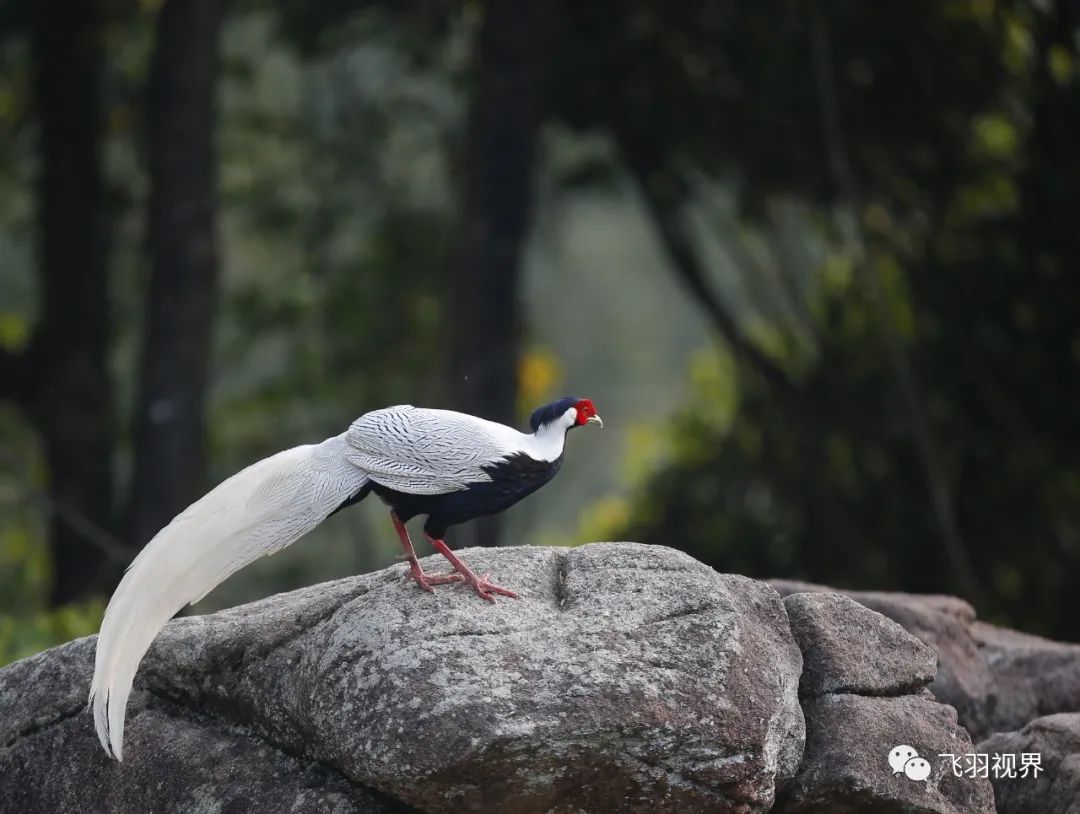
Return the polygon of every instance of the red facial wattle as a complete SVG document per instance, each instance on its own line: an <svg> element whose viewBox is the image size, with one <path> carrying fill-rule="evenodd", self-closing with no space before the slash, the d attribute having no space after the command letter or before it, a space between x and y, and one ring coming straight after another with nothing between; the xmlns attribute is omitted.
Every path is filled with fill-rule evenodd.
<svg viewBox="0 0 1080 814"><path fill-rule="evenodd" d="M582 426L588 423L597 424L602 427L602 423L591 400L587 399L582 399L576 403L577 415L575 425Z"/></svg>

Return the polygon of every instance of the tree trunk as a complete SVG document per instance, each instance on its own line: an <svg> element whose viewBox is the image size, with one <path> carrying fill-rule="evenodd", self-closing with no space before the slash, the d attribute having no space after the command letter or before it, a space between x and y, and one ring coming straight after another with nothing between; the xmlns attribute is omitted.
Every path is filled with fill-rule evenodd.
<svg viewBox="0 0 1080 814"><path fill-rule="evenodd" d="M134 461L127 517L128 539L141 546L201 492L205 474L204 414L217 286L216 234L217 162L215 143L215 88L218 66L219 3L215 0L168 0L159 13L148 100L151 195L149 219L149 247L152 269L147 295L138 397L134 419Z"/></svg>
<svg viewBox="0 0 1080 814"><path fill-rule="evenodd" d="M40 172L37 180L39 259L41 275L40 318L32 341L25 403L43 438L54 510L50 519L49 542L55 571L50 601L55 606L79 597L92 588L105 560L104 550L91 544L76 528L71 518L107 530L112 526L113 499L112 480L113 405L107 367L109 308L105 262L106 226L99 155L102 109L99 71L101 54L99 8L93 0L38 0L33 5L34 86L40 131Z"/></svg>
<svg viewBox="0 0 1080 814"><path fill-rule="evenodd" d="M447 326L450 336L447 390L455 408L493 420L514 423L522 316L518 297L523 245L531 214L536 143L543 114L548 56L559 10L558 4L513 0L493 0L485 6L485 17L478 41L468 124L463 221L460 232L459 263L450 293ZM455 532L457 545L496 545L499 530L495 518L484 518Z"/></svg>

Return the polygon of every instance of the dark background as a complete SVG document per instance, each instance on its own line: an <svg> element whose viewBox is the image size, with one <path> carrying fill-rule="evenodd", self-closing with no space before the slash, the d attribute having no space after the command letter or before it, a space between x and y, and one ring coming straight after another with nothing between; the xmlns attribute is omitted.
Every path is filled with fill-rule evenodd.
<svg viewBox="0 0 1080 814"><path fill-rule="evenodd" d="M451 407L520 425L533 407L566 393L593 397L608 428L573 436L560 479L501 519L454 530L452 544L574 543L624 538L679 547L722 570L870 588L958 593L987 618L1066 639L1080 634L1080 202L1080 6L1071 0L756 0L541 2L530 0L281 3L203 0L12 0L0 6L0 663L93 629L125 563L177 511L238 468L285 447L338 433L361 412L398 402ZM390 563L395 540L384 510L368 505L336 516L307 540L229 581L201 607L210 608Z"/></svg>

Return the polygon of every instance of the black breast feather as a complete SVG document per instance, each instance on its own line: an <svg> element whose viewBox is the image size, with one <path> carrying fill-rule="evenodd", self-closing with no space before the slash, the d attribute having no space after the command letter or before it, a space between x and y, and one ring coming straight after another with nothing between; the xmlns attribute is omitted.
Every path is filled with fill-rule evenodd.
<svg viewBox="0 0 1080 814"><path fill-rule="evenodd" d="M480 516L493 514L503 511L546 484L558 471L562 463L562 456L551 462L538 461L523 453L515 453L504 460L482 467L492 480L475 482L461 490L441 495L414 495L404 493L372 483L372 490L394 509L404 522L417 515L429 515L424 531L434 537L441 538L449 526L459 524Z"/></svg>

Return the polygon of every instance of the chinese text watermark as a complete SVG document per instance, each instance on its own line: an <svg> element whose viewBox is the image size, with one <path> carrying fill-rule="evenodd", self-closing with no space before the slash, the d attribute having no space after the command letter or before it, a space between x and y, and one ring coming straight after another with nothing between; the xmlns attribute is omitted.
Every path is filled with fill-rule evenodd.
<svg viewBox="0 0 1080 814"><path fill-rule="evenodd" d="M1041 753L968 753L964 754L940 753L938 757L946 759L955 777L1004 779L1011 778L1037 778L1042 770Z"/></svg>
<svg viewBox="0 0 1080 814"><path fill-rule="evenodd" d="M1037 778L1043 769L1041 753L973 753L940 753L936 756L943 760L942 769L950 771L956 777L1005 779L1016 778L1020 779ZM909 745L903 744L893 748L888 754L888 763L894 775L905 775L908 779L919 782L927 781L932 772L930 762L918 754L916 749Z"/></svg>

